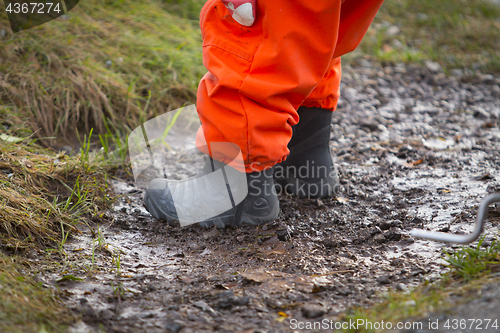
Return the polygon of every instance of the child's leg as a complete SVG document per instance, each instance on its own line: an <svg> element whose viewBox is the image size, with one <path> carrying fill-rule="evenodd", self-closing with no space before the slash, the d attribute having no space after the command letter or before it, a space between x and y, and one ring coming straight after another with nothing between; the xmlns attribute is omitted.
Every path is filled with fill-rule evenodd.
<svg viewBox="0 0 500 333"><path fill-rule="evenodd" d="M280 163L275 167L274 176L278 191L307 198L316 197L322 198L338 194L339 182L336 168L332 156L329 143L331 131L332 114L336 107L340 93L341 62L339 57L332 60L324 77L302 104L297 111L300 118L299 123L293 127L293 136L288 145L290 152L286 160Z"/></svg>
<svg viewBox="0 0 500 333"><path fill-rule="evenodd" d="M220 0L209 0L204 6L200 20L203 38L203 62L209 71L199 84L197 106L202 125L197 142L231 142L239 145L246 165L239 168L248 172L263 170L283 160L289 153L287 146L292 134L291 126L298 123L297 110L327 73L332 59L354 49L362 38L383 0L348 0L341 6L341 0L312 1L308 0L257 0L256 22L250 27L243 26L233 20L229 12ZM210 153L216 160L227 161L225 152L215 150Z"/></svg>
<svg viewBox="0 0 500 333"><path fill-rule="evenodd" d="M220 0L209 0L203 8L200 22L203 38L203 62L209 71L199 84L197 105L206 142L231 142L237 144L242 151L247 172L259 171L272 166L288 155L287 145L292 135L291 127L298 122L297 109L323 77L332 58L337 39L340 15L340 0L317 1L303 0L257 0L256 22L250 27L245 27L234 21ZM211 151L214 158L224 161L224 152Z"/></svg>

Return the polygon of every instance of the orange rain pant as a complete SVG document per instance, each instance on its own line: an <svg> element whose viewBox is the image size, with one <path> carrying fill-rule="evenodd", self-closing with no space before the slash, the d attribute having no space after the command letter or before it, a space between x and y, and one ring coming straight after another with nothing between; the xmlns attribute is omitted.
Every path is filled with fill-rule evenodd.
<svg viewBox="0 0 500 333"><path fill-rule="evenodd" d="M201 150L218 160L229 163L238 151L223 150L219 144L210 146L210 142L230 142L237 145L241 151L245 166L230 164L241 171L251 172L264 170L286 159L289 153L287 145L292 135L292 126L299 122L297 110L300 106L319 107L334 111L338 102L341 71L340 56L352 51L357 47L384 0L292 0L257 0L256 17L254 24L248 28L234 21L229 11L220 0L208 0L201 11L200 22L203 40L203 62L209 72L202 78L198 88L197 109L202 125L197 134L197 146L201 147L208 142L209 151Z"/></svg>

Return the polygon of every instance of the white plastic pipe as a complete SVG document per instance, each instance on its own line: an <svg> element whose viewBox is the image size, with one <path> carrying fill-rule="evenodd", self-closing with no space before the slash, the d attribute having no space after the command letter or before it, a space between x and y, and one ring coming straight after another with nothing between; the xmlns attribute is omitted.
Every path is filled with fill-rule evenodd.
<svg viewBox="0 0 500 333"><path fill-rule="evenodd" d="M413 229L410 231L410 235L415 237L444 242L451 242L463 244L467 244L477 240L482 233L483 229L484 221L486 217L488 206L492 203L496 202L500 202L500 193L497 193L487 196L481 203L478 209L477 219L476 220L475 227L472 233L468 235L457 235L440 232L436 232L428 231L420 229Z"/></svg>

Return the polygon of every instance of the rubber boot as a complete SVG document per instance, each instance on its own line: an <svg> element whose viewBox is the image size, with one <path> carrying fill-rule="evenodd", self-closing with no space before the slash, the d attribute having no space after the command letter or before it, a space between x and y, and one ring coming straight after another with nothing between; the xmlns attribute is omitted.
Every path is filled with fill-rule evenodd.
<svg viewBox="0 0 500 333"><path fill-rule="evenodd" d="M273 174L273 169L246 174L246 182L239 186L230 186L227 181L232 176L227 173L239 172L218 161L208 158L203 168L195 178L203 181L195 181L173 182L163 178L154 179L149 183L144 196L144 203L146 208L155 218L171 222L178 221L183 225L191 224L180 221L177 210L182 208L184 216L187 210L195 210L195 216L191 222L196 222L205 227L210 227L214 225L219 228L224 228L228 226L239 226L243 223L259 225L277 218L279 211L279 201L274 187ZM205 181L203 176L210 174L220 169L224 171L224 181ZM233 207L222 213L215 214L220 203L226 201L228 193ZM175 198L186 197L185 203L176 198L175 205L171 190L175 192ZM247 194L235 204L236 198L242 198L241 193Z"/></svg>
<svg viewBox="0 0 500 333"><path fill-rule="evenodd" d="M285 161L275 166L275 171L274 176L278 193L285 193L306 198L320 198L333 196L338 194L339 186L338 176L336 167L334 163L329 145L332 116L332 111L319 108L313 108L299 107L298 112L300 118L298 124L292 127L293 131L293 135L291 140L288 145L290 153Z"/></svg>

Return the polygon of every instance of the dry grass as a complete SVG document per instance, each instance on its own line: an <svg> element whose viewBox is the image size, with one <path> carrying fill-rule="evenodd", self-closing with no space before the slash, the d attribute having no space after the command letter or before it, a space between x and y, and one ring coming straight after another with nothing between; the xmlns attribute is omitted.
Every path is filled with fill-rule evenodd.
<svg viewBox="0 0 500 333"><path fill-rule="evenodd" d="M126 0L117 2L90 0L80 2L78 6L64 17L35 28L15 34L11 34L5 11L0 11L0 30L7 34L0 38L0 104L11 106L9 114L28 120L30 127L34 129L38 138L57 137L59 141L76 142L75 132L88 133L92 127L97 135L105 132L104 117L116 128L124 132L136 127L140 118L146 119L179 107L187 101L193 102L195 98L195 87L204 70L201 63L201 41L196 23L168 13L162 3L151 0ZM141 114L149 91L153 92L148 114ZM46 145L53 144L48 138L40 141ZM9 122L9 118L1 120Z"/></svg>
<svg viewBox="0 0 500 333"><path fill-rule="evenodd" d="M80 222L82 218L97 214L99 207L105 206L107 197L103 170L97 164L84 167L80 157L69 157L63 154L56 154L46 150L37 149L23 144L13 144L0 140L0 241L3 247L18 249L33 246L40 248L52 246L61 242L65 233L76 230L75 225Z"/></svg>

